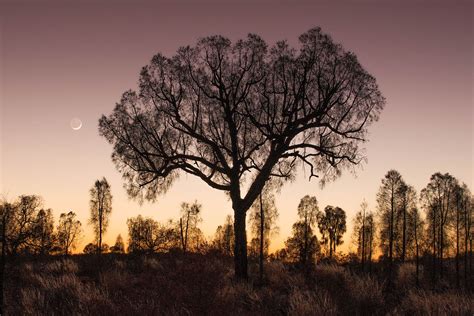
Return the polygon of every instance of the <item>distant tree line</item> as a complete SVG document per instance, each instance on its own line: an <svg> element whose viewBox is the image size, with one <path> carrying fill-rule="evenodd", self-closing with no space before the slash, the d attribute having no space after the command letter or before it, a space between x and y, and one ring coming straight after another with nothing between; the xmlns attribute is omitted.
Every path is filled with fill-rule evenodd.
<svg viewBox="0 0 474 316"><path fill-rule="evenodd" d="M456 283L460 287L462 280L467 288L472 272L472 240L473 232L472 217L474 202L473 196L468 187L449 174L435 173L418 195L414 187L406 183L399 171L391 170L383 178L376 197L376 206L374 212L369 209L368 203L364 200L353 219L352 241L355 246L355 253L344 255L337 252L347 228L346 212L341 207L328 205L321 211L316 197L307 195L302 198L297 208L298 220L293 224L291 235L286 239L284 248L270 254L270 243L273 235L278 233L277 221L278 213L275 202L275 193L278 189L277 185L267 185L251 207L248 220L250 229L249 248L249 257L260 265L260 278L264 277L264 261L277 259L308 269L322 259L337 260L344 256L357 260L362 270L370 272L374 261L385 263L387 274L390 281L396 264L411 261L416 264L416 278L418 283L421 267L430 274L433 284L446 275L446 260L450 258L455 261ZM111 209L110 185L103 179L97 181L91 190L91 223L94 229L96 240L86 245L83 252L87 254L102 253L152 253L179 250L184 253L214 251L223 256L234 256L235 243L234 218L228 214L223 224L218 226L213 237L206 238L200 228L202 207L197 201L181 203L180 218L161 223L151 218L138 215L127 220L128 232L128 248L119 234L113 247L103 243L101 236L106 230ZM62 213L55 227L52 210L44 207L42 199L34 195L22 195L12 202L3 201L0 205L0 237L3 267L6 256L27 255L69 254L75 250L82 233L82 225L73 211Z"/></svg>
<svg viewBox="0 0 474 316"><path fill-rule="evenodd" d="M454 177L448 173L443 174L438 172L432 175L426 187L422 189L419 196L413 186L406 183L400 173L395 170L389 170L382 180L377 197L377 204L375 213L369 211L366 201L361 204L361 209L355 216L353 239L357 247L357 256L363 268L370 267L374 252L380 250L381 255L380 259L388 263L389 281L392 277L394 263L412 260L416 263L416 278L418 283L419 279L421 257L431 260L431 265L425 265L425 269L430 271L432 281L434 285L445 273L445 259L454 257L456 272L456 282L459 287L463 274L465 286L469 286L469 277L472 273L472 238L474 233L472 224L474 197L466 184L460 182ZM373 246L378 243L379 248Z"/></svg>
<svg viewBox="0 0 474 316"><path fill-rule="evenodd" d="M44 208L42 198L35 195L23 195L18 197L16 201L12 202L4 202L0 205L1 225L2 237L1 235L2 249L2 253L9 256L13 256L21 254L43 255L55 253L60 254L68 254L75 249L79 238L82 232L82 226L75 213L72 211L60 214L59 223L54 230L54 221L52 210Z"/></svg>

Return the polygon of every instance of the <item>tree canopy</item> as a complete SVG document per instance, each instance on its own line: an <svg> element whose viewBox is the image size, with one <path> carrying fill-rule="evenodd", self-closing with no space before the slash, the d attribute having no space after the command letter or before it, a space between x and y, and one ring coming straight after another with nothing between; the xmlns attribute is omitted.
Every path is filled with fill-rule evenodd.
<svg viewBox="0 0 474 316"><path fill-rule="evenodd" d="M308 166L311 178L319 176L322 184L339 176L342 170L359 163L364 159L363 143L366 139L368 125L377 120L385 102L373 77L359 63L355 55L345 50L319 28L313 28L299 37L299 49L290 47L286 41L280 41L270 47L261 37L250 33L246 39L233 42L222 36L209 36L198 41L197 45L182 47L171 58L158 53L140 72L138 91L126 91L110 115L100 117L99 131L114 147L112 158L125 180L129 196L140 199L155 200L159 194L165 193L181 171L197 176L210 186L229 193L235 214L236 252L236 275L247 277L246 255L245 214L270 178L292 179L296 173L297 166Z"/></svg>

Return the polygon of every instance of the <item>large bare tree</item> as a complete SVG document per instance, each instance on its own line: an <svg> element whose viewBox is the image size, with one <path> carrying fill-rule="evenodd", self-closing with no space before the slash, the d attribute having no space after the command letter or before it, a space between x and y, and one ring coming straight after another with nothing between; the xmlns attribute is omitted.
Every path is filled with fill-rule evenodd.
<svg viewBox="0 0 474 316"><path fill-rule="evenodd" d="M259 36L251 34L245 39L233 43L223 36L211 36L199 40L196 46L181 47L175 56L169 58L157 53L141 71L139 81L139 91L126 91L112 113L101 118L99 124L100 133L114 146L112 158L125 180L129 195L139 199L155 200L159 194L165 193L181 171L197 176L212 188L226 192L231 199L235 220L235 273L238 278L247 278L246 213L259 195L267 180L273 177L289 179L294 176L298 165L306 165L310 171L310 178L320 176L321 183L334 179L346 168L360 163L364 158L362 145L366 139L368 125L377 120L385 102L373 77L362 67L353 53L346 51L318 28L313 28L299 37L299 48L291 48L286 41L281 41L270 47Z"/></svg>

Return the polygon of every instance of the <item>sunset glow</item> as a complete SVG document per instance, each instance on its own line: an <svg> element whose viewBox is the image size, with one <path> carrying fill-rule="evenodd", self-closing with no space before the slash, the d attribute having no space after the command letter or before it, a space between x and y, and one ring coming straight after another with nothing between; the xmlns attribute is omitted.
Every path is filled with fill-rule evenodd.
<svg viewBox="0 0 474 316"><path fill-rule="evenodd" d="M341 250L354 250L351 242L352 220L365 198L371 211L375 211L377 190L386 171L396 168L419 193L435 172L448 172L473 189L473 100L472 89L473 49L472 4L437 2L429 5L424 2L382 3L350 1L340 5L278 2L273 4L262 0L255 4L187 3L119 2L111 6L102 1L70 3L40 1L28 3L7 2L0 4L1 59L0 64L0 137L0 193L9 201L24 193L43 196L45 208L53 208L55 220L64 212L71 210L76 212L86 232L76 251L80 252L94 238L89 224L89 190L97 179L104 177L110 182L113 199L110 226L103 240L111 246L119 233L127 240L127 218L143 215L159 220L178 219L181 203L197 201L202 204L202 231L210 238L233 210L226 194L211 188L198 178L182 173L179 179L166 194L159 197L156 203L139 203L128 198L120 175L111 160L112 147L98 133L98 120L102 114L109 115L125 90L137 88L140 69L158 52L170 57L182 46L193 45L203 36L221 34L235 41L255 32L271 45L280 40L287 40L293 47L297 46L298 35L317 25L346 49L355 53L360 63L375 77L387 103L379 121L370 126L366 152L367 162L357 167L354 174L346 172L337 180L321 187L316 179L308 180L308 170L301 169L294 181L286 183L275 199L280 216L277 221L280 231L271 244L272 251L281 248L291 232L291 225L297 220L297 205L304 195L316 195L321 211L327 205L339 206L347 212L349 226Z"/></svg>

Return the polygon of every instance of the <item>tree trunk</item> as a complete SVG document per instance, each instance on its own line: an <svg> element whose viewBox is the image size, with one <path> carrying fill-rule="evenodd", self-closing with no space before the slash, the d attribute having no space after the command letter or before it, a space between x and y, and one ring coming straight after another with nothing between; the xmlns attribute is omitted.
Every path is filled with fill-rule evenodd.
<svg viewBox="0 0 474 316"><path fill-rule="evenodd" d="M464 220L465 224L464 231L465 229L464 236L464 279L465 287L468 288L468 268L467 270L468 264L468 250L469 230L469 220L467 211L468 209L466 204L464 204Z"/></svg>
<svg viewBox="0 0 474 316"><path fill-rule="evenodd" d="M260 199L260 255L259 262L260 282L264 281L263 280L264 266L263 268L264 260L264 226L265 218L262 200L262 194L259 195Z"/></svg>
<svg viewBox="0 0 474 316"><path fill-rule="evenodd" d="M392 272L393 268L392 264L393 260L393 249L394 229L394 189L392 185L391 204L390 227L389 246L389 281L391 284L392 278Z"/></svg>
<svg viewBox="0 0 474 316"><path fill-rule="evenodd" d="M180 234L183 253L187 252L186 251L185 243L184 238L183 222L181 217L180 219Z"/></svg>
<svg viewBox="0 0 474 316"><path fill-rule="evenodd" d="M305 224L304 237L304 250L302 258L302 263L305 268L307 263L308 244L308 230L307 215L305 215L305 219L304 224Z"/></svg>
<svg viewBox="0 0 474 316"><path fill-rule="evenodd" d="M246 224L246 211L239 210L234 208L234 228L235 238L234 253L235 275L237 279L244 280L248 278L247 247Z"/></svg>
<svg viewBox="0 0 474 316"><path fill-rule="evenodd" d="M403 210L403 222L402 243L402 262L405 262L406 250L406 210L407 206L406 197L405 198Z"/></svg>
<svg viewBox="0 0 474 316"><path fill-rule="evenodd" d="M362 269L364 272L365 258L365 208L363 209L362 226L362 248L361 246L362 254L361 261L362 265Z"/></svg>
<svg viewBox="0 0 474 316"><path fill-rule="evenodd" d="M460 210L459 204L458 202L458 206L456 210L456 256L455 260L456 264L456 284L458 288L460 287L460 283L459 266L459 255L460 251L459 238L459 224L460 218L459 214Z"/></svg>
<svg viewBox="0 0 474 316"><path fill-rule="evenodd" d="M329 254L330 258L332 258L333 250L332 242L332 238L330 234L329 236L329 248L330 252Z"/></svg>
<svg viewBox="0 0 474 316"><path fill-rule="evenodd" d="M189 219L190 215L188 211L187 213L186 224L185 230L184 243L184 252L185 254L187 250L188 240L188 235L189 223Z"/></svg>
<svg viewBox="0 0 474 316"><path fill-rule="evenodd" d="M372 222L370 227L370 231L369 248L369 258L368 256L369 264L369 272L372 272L372 258L373 236L373 222Z"/></svg>
<svg viewBox="0 0 474 316"><path fill-rule="evenodd" d="M472 247L472 237L470 240L470 252L469 257L470 255L469 266L470 277L472 280L472 272L473 274L472 267L472 252L473 254Z"/></svg>
<svg viewBox="0 0 474 316"><path fill-rule="evenodd" d="M419 286L419 247L418 243L417 226L417 222L416 218L417 214L415 214L414 231L415 238L416 256L416 285Z"/></svg>
<svg viewBox="0 0 474 316"><path fill-rule="evenodd" d="M7 213L6 215L7 210L5 209L2 217L2 232L1 239L2 243L1 252L0 273L0 315L4 315L4 280L6 260L6 253L5 255L6 249L6 219ZM5 208L8 207L9 206L5 206Z"/></svg>
<svg viewBox="0 0 474 316"><path fill-rule="evenodd" d="M436 282L436 255L437 257L436 246L436 210L437 209L433 208L433 225L432 223L433 231L433 240L432 244L433 248L432 266L433 264L432 271L432 280L433 286Z"/></svg>
<svg viewBox="0 0 474 316"><path fill-rule="evenodd" d="M100 211L99 212L99 240L98 251L99 255L101 254L102 250L102 215Z"/></svg>

